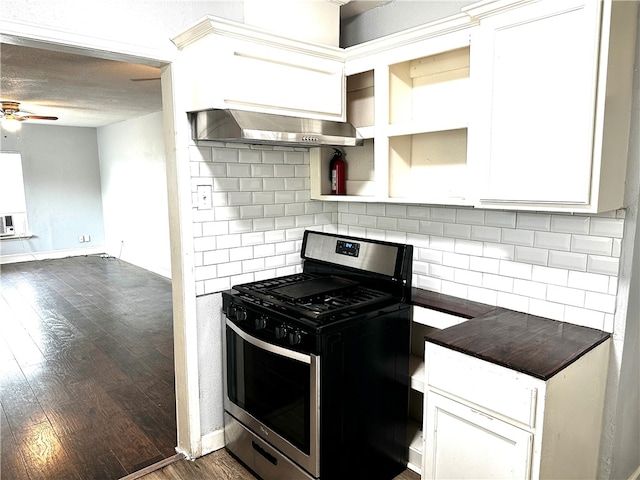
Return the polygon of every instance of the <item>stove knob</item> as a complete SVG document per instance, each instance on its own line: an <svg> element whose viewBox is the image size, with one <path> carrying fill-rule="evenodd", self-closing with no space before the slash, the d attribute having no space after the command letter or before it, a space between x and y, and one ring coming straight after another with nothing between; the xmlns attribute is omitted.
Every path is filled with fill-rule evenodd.
<svg viewBox="0 0 640 480"><path fill-rule="evenodd" d="M233 304L231 304L227 306L226 314L229 319L233 320L236 318L237 310L237 306Z"/></svg>
<svg viewBox="0 0 640 480"><path fill-rule="evenodd" d="M260 330L264 329L267 325L267 317L266 315L262 315L259 317L255 318L255 326L256 330Z"/></svg>
<svg viewBox="0 0 640 480"><path fill-rule="evenodd" d="M246 320L247 318L247 312L245 309L240 307L236 307L236 312L235 317L238 322L242 322Z"/></svg>
<svg viewBox="0 0 640 480"><path fill-rule="evenodd" d="M301 343L302 339L302 333L298 331L293 331L288 333L288 341L290 345L296 345Z"/></svg>
<svg viewBox="0 0 640 480"><path fill-rule="evenodd" d="M287 336L288 330L285 325L280 325L275 328L275 335L277 339L281 339Z"/></svg>

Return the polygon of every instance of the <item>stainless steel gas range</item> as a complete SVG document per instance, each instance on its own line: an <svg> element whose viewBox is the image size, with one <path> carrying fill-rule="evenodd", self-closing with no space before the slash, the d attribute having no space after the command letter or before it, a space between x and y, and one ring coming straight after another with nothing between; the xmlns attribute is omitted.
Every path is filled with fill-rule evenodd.
<svg viewBox="0 0 640 480"><path fill-rule="evenodd" d="M411 285L412 246L408 245L309 231L305 231L302 248L303 273L235 286L222 294L226 317L224 350L225 408L225 442L230 452L262 479L317 479L326 480L352 478L391 479L407 467L406 430L409 387L410 314L408 302Z"/></svg>

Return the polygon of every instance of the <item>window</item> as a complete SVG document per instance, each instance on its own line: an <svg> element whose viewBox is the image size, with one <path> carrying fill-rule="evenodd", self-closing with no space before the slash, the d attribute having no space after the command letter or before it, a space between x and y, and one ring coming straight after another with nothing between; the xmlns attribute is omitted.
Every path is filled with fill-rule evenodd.
<svg viewBox="0 0 640 480"><path fill-rule="evenodd" d="M19 153L12 153L0 152L0 237L6 237L21 236L27 234L27 220L25 194L21 156Z"/></svg>

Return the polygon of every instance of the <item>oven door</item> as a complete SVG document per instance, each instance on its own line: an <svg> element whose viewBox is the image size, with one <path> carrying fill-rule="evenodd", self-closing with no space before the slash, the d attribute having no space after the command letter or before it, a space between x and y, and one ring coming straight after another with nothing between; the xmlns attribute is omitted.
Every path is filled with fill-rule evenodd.
<svg viewBox="0 0 640 480"><path fill-rule="evenodd" d="M252 431L310 473L315 477L319 477L319 402L320 358L316 355L302 353L271 344L247 334L227 318L225 332L224 352L225 410Z"/></svg>

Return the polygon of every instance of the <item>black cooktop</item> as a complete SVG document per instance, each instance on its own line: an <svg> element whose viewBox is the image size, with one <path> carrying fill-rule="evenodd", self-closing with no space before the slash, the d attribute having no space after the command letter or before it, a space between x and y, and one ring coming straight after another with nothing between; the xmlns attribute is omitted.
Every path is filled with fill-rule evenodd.
<svg viewBox="0 0 640 480"><path fill-rule="evenodd" d="M392 294L383 292L366 287L353 280L333 275L327 276L302 273L234 286L233 288L245 296L260 300L263 306L269 307L274 305L278 307L304 316L308 318L320 320L343 312L360 311L374 305L393 298Z"/></svg>

